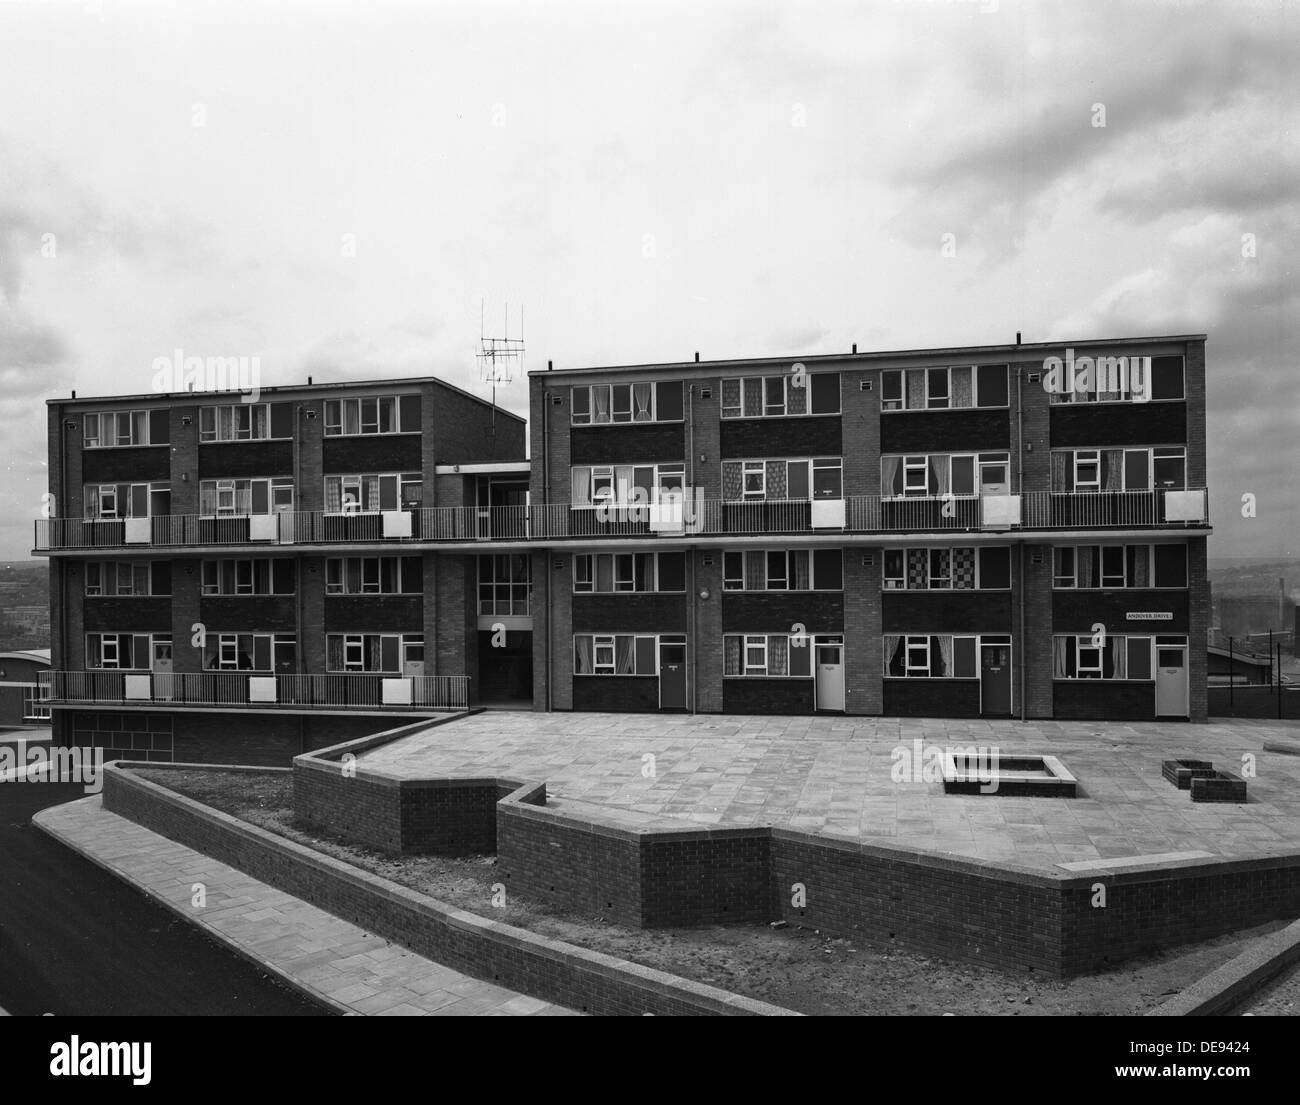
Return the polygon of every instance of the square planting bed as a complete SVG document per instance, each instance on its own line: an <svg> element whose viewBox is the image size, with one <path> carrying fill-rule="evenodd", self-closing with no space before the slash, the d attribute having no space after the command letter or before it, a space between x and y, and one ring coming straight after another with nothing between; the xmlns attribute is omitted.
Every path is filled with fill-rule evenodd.
<svg viewBox="0 0 1300 1105"><path fill-rule="evenodd" d="M1185 759L1162 761L1162 774L1164 778L1174 784L1180 789L1189 789L1194 778L1212 778L1217 774L1210 761Z"/></svg>
<svg viewBox="0 0 1300 1105"><path fill-rule="evenodd" d="M1247 785L1244 779L1226 772L1216 771L1209 776L1194 777L1191 781L1191 798L1193 802L1210 802L1243 803L1247 802Z"/></svg>
<svg viewBox="0 0 1300 1105"><path fill-rule="evenodd" d="M1018 796L1059 797L1076 797L1077 780L1055 756L985 756L948 752L943 757L943 782L945 793Z"/></svg>

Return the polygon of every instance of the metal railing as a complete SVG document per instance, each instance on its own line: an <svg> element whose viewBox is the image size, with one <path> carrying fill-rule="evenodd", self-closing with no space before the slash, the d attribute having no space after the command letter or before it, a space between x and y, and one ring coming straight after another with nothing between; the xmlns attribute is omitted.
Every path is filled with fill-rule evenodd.
<svg viewBox="0 0 1300 1105"><path fill-rule="evenodd" d="M273 515L232 516L178 515L122 520L45 519L36 521L35 546L38 550L120 550L196 546L283 547L319 545L506 542L532 543L577 539L695 535L724 536L790 535L841 532L857 534L1198 526L1208 525L1208 504L1204 488L1174 494L1161 489L1141 491L1038 491L1002 496L850 496L841 500L689 500L676 507L629 506L579 507L563 504L499 507L428 507L386 512L289 511Z"/></svg>
<svg viewBox="0 0 1300 1105"><path fill-rule="evenodd" d="M276 709L320 708L325 709L400 709L456 710L468 707L469 676L432 676L404 677L375 674L307 674L279 675L251 672L172 673L98 670L94 671L51 671L49 702L55 705L228 706Z"/></svg>

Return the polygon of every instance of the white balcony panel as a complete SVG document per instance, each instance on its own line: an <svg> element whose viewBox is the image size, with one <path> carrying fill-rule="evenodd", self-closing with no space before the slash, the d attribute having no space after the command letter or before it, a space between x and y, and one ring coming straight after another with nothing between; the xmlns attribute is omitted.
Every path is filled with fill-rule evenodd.
<svg viewBox="0 0 1300 1105"><path fill-rule="evenodd" d="M674 502L658 503L649 505L649 526L651 533L680 534L684 531L684 504L678 500Z"/></svg>
<svg viewBox="0 0 1300 1105"><path fill-rule="evenodd" d="M276 687L277 683L275 676L251 676L248 680L248 702L253 703L275 703L277 699Z"/></svg>
<svg viewBox="0 0 1300 1105"><path fill-rule="evenodd" d="M399 538L412 536L412 516L410 511L383 511L382 516L382 533L384 538Z"/></svg>
<svg viewBox="0 0 1300 1105"><path fill-rule="evenodd" d="M382 685L382 705L410 705L412 701L412 684L410 679L402 678L386 678L381 681Z"/></svg>
<svg viewBox="0 0 1300 1105"><path fill-rule="evenodd" d="M811 526L815 529L843 529L845 525L846 513L846 505L844 499L814 499L811 503Z"/></svg>
<svg viewBox="0 0 1300 1105"><path fill-rule="evenodd" d="M259 541L275 541L278 535L277 517L273 515L250 515L249 520L249 532L250 540Z"/></svg>
<svg viewBox="0 0 1300 1105"><path fill-rule="evenodd" d="M125 542L131 544L147 544L151 542L151 519L147 518L129 518L125 520Z"/></svg>
<svg viewBox="0 0 1300 1105"><path fill-rule="evenodd" d="M981 525L987 528L1001 528L1021 525L1021 495L983 495L981 499Z"/></svg>
<svg viewBox="0 0 1300 1105"><path fill-rule="evenodd" d="M1205 490L1165 491L1165 520L1171 522L1203 522L1206 518Z"/></svg>
<svg viewBox="0 0 1300 1105"><path fill-rule="evenodd" d="M139 675L124 675L124 687L123 698L130 701L150 701L152 696L151 685L151 676L147 674Z"/></svg>

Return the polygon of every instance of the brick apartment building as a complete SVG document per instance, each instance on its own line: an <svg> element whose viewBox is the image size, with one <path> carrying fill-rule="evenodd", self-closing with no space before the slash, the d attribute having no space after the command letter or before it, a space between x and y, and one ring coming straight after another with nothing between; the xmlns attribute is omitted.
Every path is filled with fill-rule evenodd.
<svg viewBox="0 0 1300 1105"><path fill-rule="evenodd" d="M504 701L537 709L1047 718L1205 719L1207 629L1204 335L531 372L528 462L522 421L435 379L266 389L255 405L215 393L50 401L50 490L62 507L37 524L37 552L51 556L52 708L56 739L160 758L282 762L291 754L378 727L375 720ZM1071 369L1108 357L1104 386L1082 393L1049 393L1055 357Z"/></svg>

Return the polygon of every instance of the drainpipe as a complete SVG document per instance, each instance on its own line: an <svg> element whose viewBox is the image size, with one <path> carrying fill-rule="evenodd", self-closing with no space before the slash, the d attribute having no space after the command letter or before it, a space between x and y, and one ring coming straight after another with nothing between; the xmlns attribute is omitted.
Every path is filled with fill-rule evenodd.
<svg viewBox="0 0 1300 1105"><path fill-rule="evenodd" d="M1020 700L1020 720L1025 721L1027 716L1025 695L1026 691L1026 658L1027 654L1025 606L1026 583L1025 578L1025 543L1023 539L1018 543L1019 557L1019 640L1021 659L1019 666ZM1023 457L1024 453L1022 387L1023 365L1017 364L1016 372L1017 386L1017 489L1022 498L1022 509L1026 498L1023 483ZM1022 512L1022 526L1026 517ZM1017 335L1017 346L1019 346L1019 335Z"/></svg>
<svg viewBox="0 0 1300 1105"><path fill-rule="evenodd" d="M688 593L690 597L691 611L690 636L688 640L688 650L690 656L688 698L688 713L696 714L698 677L698 612L697 574L695 558L697 551L696 546L688 545L686 555L689 566ZM685 511L685 496L689 493L693 496L695 484L695 465L693 408L694 382L687 385L687 470L689 474L689 481L683 491L683 510Z"/></svg>
<svg viewBox="0 0 1300 1105"><path fill-rule="evenodd" d="M552 712L552 682L553 606L551 576L553 571L549 547L544 547L542 569L544 581L546 614L546 632L544 641L545 661L545 686L544 703L546 712ZM541 445L543 478L542 503L543 516L549 526L550 489L549 480L549 408L551 404L551 393L543 386L542 392L543 422L543 436Z"/></svg>

